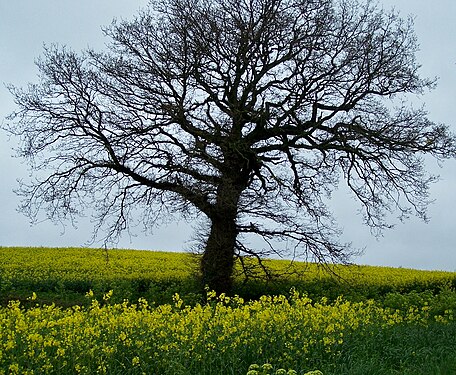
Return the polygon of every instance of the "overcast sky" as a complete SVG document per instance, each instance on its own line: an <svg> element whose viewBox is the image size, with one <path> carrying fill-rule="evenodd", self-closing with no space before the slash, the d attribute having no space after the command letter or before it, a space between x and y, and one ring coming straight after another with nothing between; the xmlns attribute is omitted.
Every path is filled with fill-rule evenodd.
<svg viewBox="0 0 456 375"><path fill-rule="evenodd" d="M12 97L4 86L9 83L20 86L37 80L37 70L33 62L41 54L43 45L55 42L68 45L77 51L89 46L100 50L106 42L99 27L109 24L114 17L130 18L142 6L147 5L147 0L81 0L77 1L61 0L0 0L0 122L15 109ZM456 160L447 161L441 169L432 161L427 167L442 178L432 187L431 194L436 202L429 208L430 223L426 224L417 219L412 219L387 232L378 240L374 239L356 214L356 207L343 187L334 195L333 206L340 224L344 229L344 240L352 242L355 247L366 248L364 255L353 260L360 264L399 266L423 269L438 269L456 271ZM421 98L429 111L431 120L448 124L456 133L456 125L453 114L456 108L456 1L452 0L379 0L387 8L394 6L405 16L412 14L415 18L415 28L421 48L418 59L422 66L421 76L439 77L437 89ZM30 227L28 219L16 211L19 201L13 192L17 180L28 176L27 166L12 156L17 139L8 140L7 134L0 130L0 246L82 246L90 239L91 229L89 220L81 220L78 228L56 226L46 221ZM155 231L153 235L122 239L118 246L125 248L182 251L187 249L192 230L182 222Z"/></svg>

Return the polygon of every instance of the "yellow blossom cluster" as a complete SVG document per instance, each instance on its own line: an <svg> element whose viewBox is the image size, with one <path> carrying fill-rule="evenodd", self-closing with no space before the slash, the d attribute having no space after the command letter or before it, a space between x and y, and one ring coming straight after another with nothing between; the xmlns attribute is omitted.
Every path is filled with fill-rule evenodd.
<svg viewBox="0 0 456 375"><path fill-rule="evenodd" d="M266 362L272 360L277 366L284 367L294 364L296 358L300 358L302 363L316 355L337 355L339 347L352 332L369 330L373 326L385 328L399 324L426 324L429 318L426 309L414 309L404 312L383 308L374 302L350 302L340 298L331 304L324 299L316 302L293 291L290 297L280 296L265 296L255 301L246 302L240 297L217 296L208 292L208 303L186 307L179 295L174 295L174 303L151 307L144 298L133 304L127 302L110 304L111 292L106 293L102 302L93 299L89 307L60 308L53 305L24 309L19 302L10 302L8 306L0 308L0 374L103 374L112 373L135 374L172 374L219 373L230 366L245 374L249 365L260 360Z"/></svg>

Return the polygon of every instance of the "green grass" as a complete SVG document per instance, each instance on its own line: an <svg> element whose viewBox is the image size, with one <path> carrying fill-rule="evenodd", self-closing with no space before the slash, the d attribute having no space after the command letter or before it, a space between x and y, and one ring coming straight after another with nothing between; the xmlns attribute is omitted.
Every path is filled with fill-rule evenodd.
<svg viewBox="0 0 456 375"><path fill-rule="evenodd" d="M456 323L446 324L433 323L428 326L396 326L388 329L374 330L365 335L359 335L355 333L342 346L340 356L334 364L321 364L325 374L352 375L450 375L456 374Z"/></svg>
<svg viewBox="0 0 456 375"><path fill-rule="evenodd" d="M456 322L446 324L432 323L426 326L416 325L400 325L384 329L377 327L371 327L372 329L364 333L355 332L345 339L344 343L338 348L339 352L336 356L330 356L323 352L320 358L315 358L307 363L308 367L320 369L325 375L456 375Z"/></svg>

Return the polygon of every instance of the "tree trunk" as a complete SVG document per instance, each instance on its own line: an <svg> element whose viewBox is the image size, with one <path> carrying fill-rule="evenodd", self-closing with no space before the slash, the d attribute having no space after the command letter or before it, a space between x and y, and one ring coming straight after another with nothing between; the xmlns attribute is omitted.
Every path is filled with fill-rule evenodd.
<svg viewBox="0 0 456 375"><path fill-rule="evenodd" d="M228 175L225 175L217 189L217 201L214 208L213 214L210 218L211 222L211 228L201 263L201 268L203 285L207 285L210 289L220 293L230 293L233 285L233 271L235 252L236 239L238 234L237 223L236 224L239 199L243 190L246 185L246 178L247 174L239 173L240 168L233 167ZM232 163L234 158L231 158Z"/></svg>
<svg viewBox="0 0 456 375"><path fill-rule="evenodd" d="M202 259L201 264L201 268L203 285L207 285L212 290L218 293L231 293L233 282L232 276L234 263L235 247L237 232L235 218L218 217L213 219L210 232Z"/></svg>

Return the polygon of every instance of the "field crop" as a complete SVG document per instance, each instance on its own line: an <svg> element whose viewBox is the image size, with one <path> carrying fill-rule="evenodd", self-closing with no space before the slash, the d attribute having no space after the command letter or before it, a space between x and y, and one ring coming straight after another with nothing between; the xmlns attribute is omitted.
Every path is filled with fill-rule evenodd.
<svg viewBox="0 0 456 375"><path fill-rule="evenodd" d="M99 298L108 290L114 290L120 302L124 299L136 299L142 296L148 296L159 303L166 299L169 303L173 294L178 291L185 294L195 290L195 286L192 282L195 267L193 258L190 254L145 251L123 250L108 250L81 248L0 248L0 300L4 304L11 299L24 299L32 291L37 292L43 302L55 302L62 305L72 305L76 303L85 303L84 295L91 289Z"/></svg>
<svg viewBox="0 0 456 375"><path fill-rule="evenodd" d="M193 255L182 253L126 250L108 250L80 248L0 248L0 303L6 304L9 299L19 299L24 301L31 291L37 292L41 302L55 302L61 305L69 305L87 302L84 296L91 289L98 299L109 290L114 290L114 302L121 302L125 299L136 300L141 297L146 297L149 302L162 303L171 303L173 294L177 292L187 302L191 302L198 287L195 278L198 268L198 257ZM236 279L234 293L240 295L246 299L258 298L265 294L272 295L287 294L292 287L314 299L325 297L334 300L341 295L348 299L359 301L370 299L377 299L389 293L403 293L431 291L436 294L442 287L456 287L456 273L436 271L425 271L397 268L362 266L350 266L334 265L326 268L310 263L268 260L266 264L276 276L273 280L264 280L259 273L257 278L246 280L240 275L239 264L237 270L239 275Z"/></svg>
<svg viewBox="0 0 456 375"><path fill-rule="evenodd" d="M308 373L330 375L409 374L456 374L456 298L454 273L353 266L333 266L338 278L313 264L295 263L292 269L283 261L267 261L279 276L274 282L238 279L235 288L245 296L217 296L208 290L202 299L195 278L195 259L187 254L116 250L105 252L92 249L52 249L0 248L0 289L2 304L0 308L0 374L171 374L302 375ZM263 290L263 296L253 298Z"/></svg>
<svg viewBox="0 0 456 375"><path fill-rule="evenodd" d="M324 299L316 303L294 291L289 298L282 296L263 296L259 300L246 303L239 297L213 296L210 292L207 304L186 307L178 295L174 295L174 304L150 308L144 298L136 303L109 304L110 292L103 297L103 305L93 299L89 307L58 308L53 305L22 309L19 302L10 302L8 306L0 310L0 322L1 374L71 373L92 374L96 373L137 374L245 374L250 364L257 362L267 362L283 368L297 368L304 372L317 366L326 367L325 363L338 362L345 344L353 341L353 337L369 335L400 326L426 326L437 321L447 325L454 320L453 311L447 310L443 316L430 316L431 306L411 307L404 311L383 308L373 301L351 303L340 299L330 304Z"/></svg>

